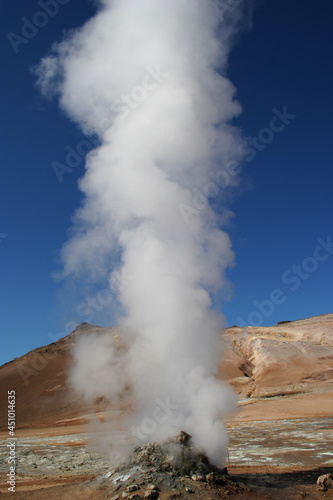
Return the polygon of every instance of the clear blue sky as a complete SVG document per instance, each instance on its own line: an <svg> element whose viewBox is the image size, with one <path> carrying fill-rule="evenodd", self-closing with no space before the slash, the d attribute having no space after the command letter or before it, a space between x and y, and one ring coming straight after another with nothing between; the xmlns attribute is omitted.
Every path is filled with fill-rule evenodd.
<svg viewBox="0 0 333 500"><path fill-rule="evenodd" d="M239 324L273 325L277 322L333 312L332 295L333 250L332 245L332 187L333 183L331 122L333 114L332 90L333 86L333 5L331 0L268 0L257 2L251 31L244 35L232 52L228 76L237 88L237 96L244 110L237 122L252 144L247 147L244 169L243 189L230 205L235 215L228 229L236 255L236 267L227 274L233 285L233 296L230 302L221 301L228 325ZM59 112L56 102L43 101L34 85L34 77L30 70L47 52L53 42L60 39L64 31L80 25L94 13L93 4L86 0L58 0L59 10L53 15L35 16L41 8L36 0L0 1L1 63L1 187L0 253L1 265L1 364L35 347L49 343L53 336L66 334L65 325L70 321L89 321L88 316L78 317L76 311L82 297L61 300L62 289L50 276L59 267L58 252L66 237L72 215L80 200L77 182L85 170L83 160L59 182L52 167L53 161L64 162L67 146L75 149L85 136ZM44 25L27 32L30 38L7 38L10 32L21 36L26 19ZM272 119L285 109L285 115L298 115L283 121ZM106 324L97 314L94 322Z"/></svg>

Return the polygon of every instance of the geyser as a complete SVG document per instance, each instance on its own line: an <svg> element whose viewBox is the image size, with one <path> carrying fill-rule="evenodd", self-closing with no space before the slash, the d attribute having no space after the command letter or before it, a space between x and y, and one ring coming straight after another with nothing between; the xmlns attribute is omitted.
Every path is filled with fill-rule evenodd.
<svg viewBox="0 0 333 500"><path fill-rule="evenodd" d="M241 139L238 129L229 124L241 111L233 85L224 75L229 51L242 17L240 2L232 9L230 1L221 21L213 2L205 0L101 0L97 15L53 48L53 52L42 60L37 69L39 85L44 93L57 93L61 108L88 134L99 134L100 146L87 155L85 173L79 184L84 196L82 205L75 214L70 238L62 247L63 277L84 277L95 284L112 281L113 272L132 277L119 291L118 298L123 312L119 322L128 339L128 349L116 350L110 338L97 335L82 339L75 352L76 365L72 379L76 389L89 398L102 395L110 399L120 396L126 386L131 385L136 402L137 410L130 429L138 429L140 441L160 440L184 430L191 435L196 446L204 448L212 463L220 464L226 453L227 438L221 417L233 408L235 398L230 389L215 378L220 352L221 317L212 310L212 296L225 285L224 270L233 263L234 257L229 238L222 226L231 214L223 206L223 195L237 183L236 168L240 161ZM218 214L211 208L218 195L220 200ZM217 176L229 180L218 185L211 180ZM229 177L217 174L229 172Z"/></svg>

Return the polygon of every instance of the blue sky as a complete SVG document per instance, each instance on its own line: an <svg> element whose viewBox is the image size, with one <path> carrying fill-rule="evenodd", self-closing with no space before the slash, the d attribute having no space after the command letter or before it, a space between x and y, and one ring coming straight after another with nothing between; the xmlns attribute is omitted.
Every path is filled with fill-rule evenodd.
<svg viewBox="0 0 333 500"><path fill-rule="evenodd" d="M236 266L227 274L233 285L233 298L228 302L221 298L221 305L229 326L235 324L272 325L279 321L295 319L332 312L332 273L333 269L332 228L332 147L331 130L333 74L332 65L333 48L332 37L333 6L330 0L321 0L320 4L313 0L261 0L254 12L252 29L241 38L231 54L228 76L237 88L237 96L244 110L236 122L252 145L247 145L242 188L230 206L235 216L227 228L236 254ZM58 0L58 10L53 17L33 17L41 8L36 0L17 0L13 2L0 2L1 58L2 71L1 86L1 210L0 233L1 285L1 364L35 347L46 344L70 331L70 321L89 321L88 315L79 317L76 311L84 299L65 291L51 278L52 273L59 268L58 252L66 238L72 215L80 200L77 182L84 172L84 160L78 159L78 165L59 182L52 167L53 161L64 162L68 147L75 149L85 137L59 110L55 101L45 101L35 86L31 67L45 55L54 41L60 40L65 30L79 26L94 13L93 4L86 0ZM21 35L27 19L46 24L29 32L30 39L8 38L9 32ZM95 323L106 324L104 319L96 314Z"/></svg>

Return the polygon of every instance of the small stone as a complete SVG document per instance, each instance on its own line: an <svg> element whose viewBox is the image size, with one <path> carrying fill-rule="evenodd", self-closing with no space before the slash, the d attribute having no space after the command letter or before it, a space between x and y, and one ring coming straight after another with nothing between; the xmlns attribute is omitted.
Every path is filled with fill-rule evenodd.
<svg viewBox="0 0 333 500"><path fill-rule="evenodd" d="M196 492L194 490L188 487L186 487L186 491L191 494L194 494Z"/></svg>
<svg viewBox="0 0 333 500"><path fill-rule="evenodd" d="M206 477L203 475L197 475L196 480L196 481L200 482L204 482L206 481Z"/></svg>
<svg viewBox="0 0 333 500"><path fill-rule="evenodd" d="M135 484L134 485L130 485L126 487L126 491L130 493L133 492L137 491L139 488L139 486Z"/></svg>
<svg viewBox="0 0 333 500"><path fill-rule="evenodd" d="M180 433L176 436L178 440L178 442L184 445L186 445L191 439L193 437L184 431L180 431Z"/></svg>
<svg viewBox="0 0 333 500"><path fill-rule="evenodd" d="M224 477L220 474L212 472L208 474L207 474L205 478L208 483L220 485L225 485L226 481Z"/></svg>
<svg viewBox="0 0 333 500"><path fill-rule="evenodd" d="M214 474L212 473L210 473L206 475L206 481L209 483L214 483L215 481Z"/></svg>
<svg viewBox="0 0 333 500"><path fill-rule="evenodd" d="M330 488L333 488L333 477L331 473L330 473L318 477L317 481L317 485L318 485L320 490L323 491L327 491L329 487Z"/></svg>
<svg viewBox="0 0 333 500"><path fill-rule="evenodd" d="M148 485L147 486L147 490L154 490L158 491L160 489L154 484L150 484Z"/></svg>
<svg viewBox="0 0 333 500"><path fill-rule="evenodd" d="M159 492L156 490L147 490L144 495L144 498L147 500L157 500L159 497Z"/></svg>

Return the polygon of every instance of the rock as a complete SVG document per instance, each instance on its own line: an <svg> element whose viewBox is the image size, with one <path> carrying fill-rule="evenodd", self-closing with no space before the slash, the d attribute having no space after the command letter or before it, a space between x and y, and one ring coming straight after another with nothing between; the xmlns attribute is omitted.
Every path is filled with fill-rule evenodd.
<svg viewBox="0 0 333 500"><path fill-rule="evenodd" d="M154 490L158 491L160 489L154 484L150 484L146 486L147 490Z"/></svg>
<svg viewBox="0 0 333 500"><path fill-rule="evenodd" d="M215 472L210 472L210 473L206 475L206 481L211 484L222 485L224 485L226 482L225 477L222 475Z"/></svg>
<svg viewBox="0 0 333 500"><path fill-rule="evenodd" d="M333 488L333 478L332 474L329 473L318 477L317 481L317 485L318 485L320 490L322 491L326 491L330 488Z"/></svg>
<svg viewBox="0 0 333 500"><path fill-rule="evenodd" d="M193 481L204 482L206 481L206 477L203 475L197 474L193 474L191 478Z"/></svg>
<svg viewBox="0 0 333 500"><path fill-rule="evenodd" d="M176 436L179 443L186 445L192 438L193 437L184 431L180 431L180 433Z"/></svg>
<svg viewBox="0 0 333 500"><path fill-rule="evenodd" d="M156 490L147 490L144 495L144 498L147 500L157 500L159 497L159 492Z"/></svg>
<svg viewBox="0 0 333 500"><path fill-rule="evenodd" d="M130 485L126 487L126 491L130 493L133 492L137 491L139 488L139 486L135 484L134 485Z"/></svg>
<svg viewBox="0 0 333 500"><path fill-rule="evenodd" d="M191 494L194 494L196 492L194 490L188 487L186 487L186 491Z"/></svg>

